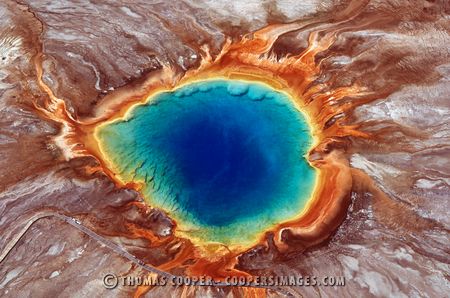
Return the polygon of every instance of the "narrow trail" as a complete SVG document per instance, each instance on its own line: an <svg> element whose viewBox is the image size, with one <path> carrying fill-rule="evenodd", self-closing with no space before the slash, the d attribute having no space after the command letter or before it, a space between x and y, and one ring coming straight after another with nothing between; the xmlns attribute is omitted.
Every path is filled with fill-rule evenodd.
<svg viewBox="0 0 450 298"><path fill-rule="evenodd" d="M145 262L131 254L115 243L99 235L90 229L80 223L80 221L75 218L58 213L54 211L44 211L34 215L29 219L24 227L8 242L0 255L0 266L13 249L35 223L40 220L46 218L56 218L68 224L102 244L109 249L147 271L171 279L184 276L175 275L161 270L155 267L145 264ZM284 290L277 288L268 286L248 285L239 286L237 287L254 288L263 288L269 290L275 291L288 297L293 297L292 294ZM223 282L217 282L213 281L213 286L224 287L228 287L233 286ZM203 285L199 284L195 286L212 286L210 285Z"/></svg>

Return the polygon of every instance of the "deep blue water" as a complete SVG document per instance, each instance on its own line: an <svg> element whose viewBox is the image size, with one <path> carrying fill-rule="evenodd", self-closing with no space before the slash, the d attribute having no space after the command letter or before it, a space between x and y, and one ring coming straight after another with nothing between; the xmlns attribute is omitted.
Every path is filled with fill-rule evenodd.
<svg viewBox="0 0 450 298"><path fill-rule="evenodd" d="M120 173L124 180L145 181L144 193L151 204L166 210L187 227L197 229L197 237L229 243L250 238L260 230L297 215L310 197L316 174L303 157L312 143L308 126L302 114L296 109L287 95L262 84L240 81L218 80L195 83L181 88L174 92L159 93L147 104L136 107L125 121L116 122L101 128L98 134L102 147Z"/></svg>

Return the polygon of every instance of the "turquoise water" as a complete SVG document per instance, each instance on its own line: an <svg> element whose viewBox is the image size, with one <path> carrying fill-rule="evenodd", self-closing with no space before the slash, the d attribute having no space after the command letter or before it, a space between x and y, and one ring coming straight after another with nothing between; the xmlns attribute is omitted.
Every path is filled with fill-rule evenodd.
<svg viewBox="0 0 450 298"><path fill-rule="evenodd" d="M243 81L215 80L195 83L180 88L173 92L159 93L146 104L135 107L124 121L113 122L101 128L97 135L104 151L125 181L144 181L143 193L151 205L167 211L188 234L206 241L215 241L227 244L238 244L253 241L258 234L273 225L298 215L311 195L316 177L314 169L310 167L304 157L312 143L308 125L302 114L296 109L287 95L262 84Z"/></svg>

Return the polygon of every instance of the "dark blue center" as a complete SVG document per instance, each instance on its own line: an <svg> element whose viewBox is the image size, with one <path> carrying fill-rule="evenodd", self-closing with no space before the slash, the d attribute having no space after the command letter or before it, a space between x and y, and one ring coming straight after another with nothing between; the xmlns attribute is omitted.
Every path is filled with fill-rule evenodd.
<svg viewBox="0 0 450 298"><path fill-rule="evenodd" d="M278 180L278 173L285 167L282 152L277 149L278 145L267 143L266 137L275 138L275 132L268 128L263 116L254 111L244 109L245 117L236 117L236 106L239 102L232 98L230 102L219 109L209 109L206 115L201 111L193 111L179 119L179 123L167 142L167 150L172 155L177 157L175 163L179 173L183 178L184 199L182 204L199 215L208 225L225 225L233 221L237 218L256 209L266 208L270 201L262 199L266 194L275 192L273 182Z"/></svg>

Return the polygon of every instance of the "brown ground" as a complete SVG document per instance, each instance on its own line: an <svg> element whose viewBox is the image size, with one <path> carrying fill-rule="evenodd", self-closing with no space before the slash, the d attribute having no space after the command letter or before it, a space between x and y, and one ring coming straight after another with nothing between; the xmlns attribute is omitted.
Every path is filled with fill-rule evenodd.
<svg viewBox="0 0 450 298"><path fill-rule="evenodd" d="M322 67L313 84L324 83L330 92L358 85L364 92L346 94L336 102L311 94L311 101L319 102L312 111L328 139L312 151L310 160L318 162L332 158L348 165L351 186L346 197L351 206L343 205L345 219L336 231L330 228L331 237L312 247L304 240L286 232L283 239L292 249L282 253L279 238L240 255L234 271L260 275L285 275L346 276L346 287L289 287L267 290L267 296L342 297L446 297L450 291L449 277L450 117L450 7L447 1L397 0L357 1L123 1L5 1L0 2L0 251L4 252L31 220L37 220L0 263L0 297L109 296L122 297L143 293L148 297L208 296L217 297L251 295L251 290L198 287L184 288L156 287L152 289L125 287L109 290L103 288L102 279L106 273L143 274L144 270L56 216L37 219L42 214L64 214L80 219L82 224L113 241L146 263L173 274L185 274L186 264L195 260L190 254L192 243L173 236L173 222L160 211L144 209L137 191L120 188L102 171L96 158L62 146L54 139L64 127L36 109L34 105L45 106L50 96L41 83L48 85L56 97L64 100L67 112L75 123L98 118L101 107L121 98L120 94L138 90L141 85L158 77L164 66L170 65L177 76L199 67L203 45L208 46L213 57L219 54L227 38L236 43L246 34L273 24L298 21L321 22L283 35L276 41L270 53L280 58L289 55L298 55L308 48L308 36L320 30L338 30L336 41L312 59ZM342 133L342 127L355 129L352 133ZM42 83L38 66L42 67Z"/></svg>

